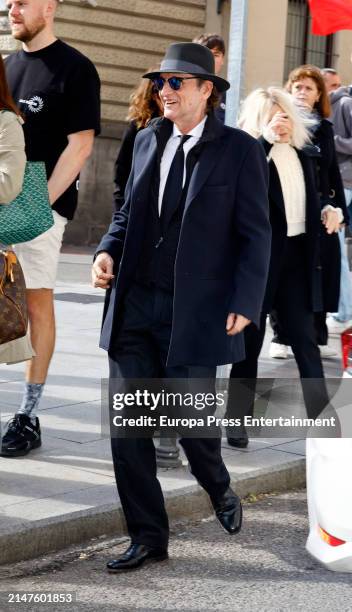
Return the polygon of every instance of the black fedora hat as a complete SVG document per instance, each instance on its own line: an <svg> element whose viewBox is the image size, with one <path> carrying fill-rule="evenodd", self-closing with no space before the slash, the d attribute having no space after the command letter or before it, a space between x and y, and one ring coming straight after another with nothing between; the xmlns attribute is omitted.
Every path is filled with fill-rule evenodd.
<svg viewBox="0 0 352 612"><path fill-rule="evenodd" d="M157 77L162 73L183 73L195 75L200 78L213 82L219 92L223 92L230 88L230 84L226 80L218 76L214 73L215 69L215 64L212 52L206 47L200 44L191 42L189 43L174 43L169 46L161 63L159 71L150 72L143 75L144 78L152 79Z"/></svg>

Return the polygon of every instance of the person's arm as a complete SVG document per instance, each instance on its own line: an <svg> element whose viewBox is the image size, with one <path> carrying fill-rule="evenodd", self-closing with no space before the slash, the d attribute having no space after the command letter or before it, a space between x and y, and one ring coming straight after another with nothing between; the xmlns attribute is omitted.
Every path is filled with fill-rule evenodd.
<svg viewBox="0 0 352 612"><path fill-rule="evenodd" d="M114 191L113 195L114 205L114 210L117 211L123 206L125 190L129 175L131 170L134 144L137 133L137 128L134 122L131 122L124 133L119 151L115 164L114 171Z"/></svg>
<svg viewBox="0 0 352 612"><path fill-rule="evenodd" d="M340 229L341 224L348 223L349 219L342 181L337 161L336 154L332 140L332 148L328 174L330 192L329 193L329 200L324 203L321 212L321 220L328 234L332 234L336 232Z"/></svg>
<svg viewBox="0 0 352 612"><path fill-rule="evenodd" d="M121 209L115 212L113 216L112 221L106 234L102 237L101 241L96 250L94 257L92 271L92 285L97 288L106 289L110 289L110 282L114 277L114 269L118 267L122 255L130 211L130 201L134 175L134 164L132 159L132 166L130 175L125 190L125 202Z"/></svg>
<svg viewBox="0 0 352 612"><path fill-rule="evenodd" d="M114 269L117 268L122 254L130 212L130 199L128 194L130 193L129 186L133 180L132 171L126 187L126 200L121 210L114 213L112 221L107 232L103 237L95 252L92 270L92 285L97 288L106 289L110 289L110 282L114 277Z"/></svg>
<svg viewBox="0 0 352 612"><path fill-rule="evenodd" d="M334 133L331 125L327 124L327 128L328 160L329 200L324 203L323 211L327 213L323 215L323 222L328 233L332 233L338 231L340 223L349 223L349 218L346 203L343 185L337 159L336 150L334 140ZM343 220L337 212L331 214L331 209L326 211L326 206L330 205L337 209L341 209ZM331 219L332 214L334 218Z"/></svg>
<svg viewBox="0 0 352 612"><path fill-rule="evenodd" d="M269 219L268 188L268 166L263 148L258 142L254 142L250 148L244 160L239 174L238 185L236 196L234 226L235 231L234 242L237 254L237 264L234 271L234 289L229 308L226 330L230 336L240 332L251 320L258 326L265 292L269 265L271 246L271 227Z"/></svg>
<svg viewBox="0 0 352 612"><path fill-rule="evenodd" d="M341 112L347 134L346 136L342 136L335 133L334 138L335 149L339 153L352 156L352 100L347 99L341 106Z"/></svg>
<svg viewBox="0 0 352 612"><path fill-rule="evenodd" d="M26 163L25 144L23 130L18 117L13 112L2 112L0 115L0 204L7 204L17 197L21 191L22 187Z"/></svg>
<svg viewBox="0 0 352 612"><path fill-rule="evenodd" d="M107 252L103 251L98 253L93 263L91 276L92 278L92 284L94 288L109 289L110 287L110 282L114 277L113 270L114 272L114 261L112 257Z"/></svg>
<svg viewBox="0 0 352 612"><path fill-rule="evenodd" d="M51 204L54 204L59 197L66 191L78 176L85 162L91 154L94 140L94 130L87 130L68 135L68 144L60 156L48 181L49 196Z"/></svg>
<svg viewBox="0 0 352 612"><path fill-rule="evenodd" d="M75 59L72 69L65 83L64 110L65 123L64 131L67 136L68 144L61 154L51 175L48 182L49 195L51 204L55 203L77 178L85 162L91 153L94 140L94 135L98 135L100 131L100 80L96 69L90 60L82 56L79 60Z"/></svg>
<svg viewBox="0 0 352 612"><path fill-rule="evenodd" d="M352 137L346 138L348 137L344 137L337 135L335 135L334 139L335 143L335 147L337 152L343 154L351 155L352 157Z"/></svg>
<svg viewBox="0 0 352 612"><path fill-rule="evenodd" d="M323 118L314 136L313 142L318 148L320 153L315 162L317 171L316 175L317 181L316 187L319 194L321 209L321 220L328 234L338 231L340 224L348 215L346 207L343 187L337 160L334 142L334 134L332 124Z"/></svg>

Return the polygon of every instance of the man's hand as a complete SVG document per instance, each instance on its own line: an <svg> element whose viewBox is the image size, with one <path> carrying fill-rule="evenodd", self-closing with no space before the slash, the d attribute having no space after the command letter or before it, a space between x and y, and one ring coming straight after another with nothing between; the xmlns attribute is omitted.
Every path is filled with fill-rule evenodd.
<svg viewBox="0 0 352 612"><path fill-rule="evenodd" d="M233 313L230 313L227 318L226 331L228 335L233 336L243 331L245 327L249 325L251 321L242 315Z"/></svg>
<svg viewBox="0 0 352 612"><path fill-rule="evenodd" d="M328 234L332 234L333 233L338 232L340 227L338 214L337 211L336 211L330 209L323 212L322 218L322 222L325 227Z"/></svg>
<svg viewBox="0 0 352 612"><path fill-rule="evenodd" d="M94 262L92 269L92 282L93 286L97 288L108 289L110 286L110 281L114 278L113 271L114 266L114 262L111 256L106 252L99 253Z"/></svg>

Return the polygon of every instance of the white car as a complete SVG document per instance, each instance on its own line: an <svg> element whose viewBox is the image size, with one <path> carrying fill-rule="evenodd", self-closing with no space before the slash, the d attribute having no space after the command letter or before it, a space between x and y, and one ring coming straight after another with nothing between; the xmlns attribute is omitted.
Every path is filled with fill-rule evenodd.
<svg viewBox="0 0 352 612"><path fill-rule="evenodd" d="M308 509L310 530L306 545L307 551L317 560L330 570L344 572L352 572L352 484L350 476L350 468L352 460L352 438L307 438L307 487Z"/></svg>
<svg viewBox="0 0 352 612"><path fill-rule="evenodd" d="M337 394L332 400L332 404L336 404L336 411L340 421L342 438L307 438L306 445L307 486L308 509L310 530L306 545L307 551L317 560L330 570L342 572L352 572L352 481L351 476L352 454L352 381L341 381L340 392L340 398ZM352 379L352 330L351 328L342 335L343 368L344 372L343 377Z"/></svg>

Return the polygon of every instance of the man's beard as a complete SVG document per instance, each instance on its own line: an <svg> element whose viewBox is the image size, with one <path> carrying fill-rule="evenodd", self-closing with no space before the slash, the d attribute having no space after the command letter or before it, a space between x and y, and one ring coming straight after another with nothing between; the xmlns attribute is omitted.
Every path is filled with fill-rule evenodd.
<svg viewBox="0 0 352 612"><path fill-rule="evenodd" d="M31 41L42 31L43 31L46 25L44 20L38 19L30 28L21 23L21 27L22 26L20 30L14 30L12 33L13 38L22 42L27 43Z"/></svg>

